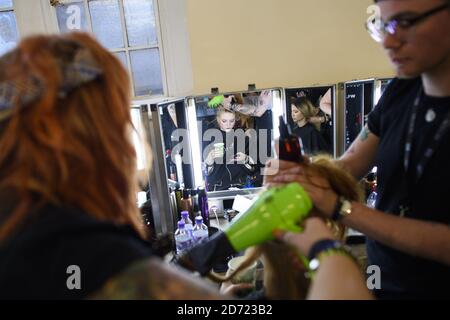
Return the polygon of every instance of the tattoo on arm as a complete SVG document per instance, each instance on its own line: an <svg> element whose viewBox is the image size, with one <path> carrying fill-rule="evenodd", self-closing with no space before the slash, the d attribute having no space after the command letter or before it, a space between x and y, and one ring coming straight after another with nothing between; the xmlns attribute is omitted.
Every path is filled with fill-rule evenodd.
<svg viewBox="0 0 450 320"><path fill-rule="evenodd" d="M151 258L136 263L117 276L107 281L106 283L100 290L90 297L92 299L105 299L118 300L131 299L135 300L152 299L167 300L190 299L197 299L201 300L212 299L223 299L227 297L220 296L217 290L207 284L200 278L193 277L173 268L161 261L155 258Z"/></svg>
<svg viewBox="0 0 450 320"><path fill-rule="evenodd" d="M362 130L359 136L359 138L361 141L365 141L368 138L370 131L367 126L366 124Z"/></svg>

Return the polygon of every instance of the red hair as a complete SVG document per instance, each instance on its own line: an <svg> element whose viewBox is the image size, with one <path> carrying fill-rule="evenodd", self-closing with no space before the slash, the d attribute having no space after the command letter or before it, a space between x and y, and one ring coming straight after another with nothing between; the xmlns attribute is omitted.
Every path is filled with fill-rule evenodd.
<svg viewBox="0 0 450 320"><path fill-rule="evenodd" d="M36 36L24 39L12 53L8 54L12 61L0 73L0 82L10 80L18 76L28 76L33 75L45 82L45 89L41 97L36 101L25 107L15 106L11 115L0 123L0 190L12 191L18 200L13 210L9 212L0 227L0 241L10 236L35 209L47 204L60 205L75 207L98 219L118 224L130 224L144 237L144 230L136 203L137 180L136 173L136 156L131 140L132 125L130 111L130 81L127 73L117 58L87 34L78 33L59 36ZM58 57L53 46L62 41L73 41L89 51L103 73L99 77L75 89L64 98L58 97L58 90L62 79L58 69Z"/></svg>

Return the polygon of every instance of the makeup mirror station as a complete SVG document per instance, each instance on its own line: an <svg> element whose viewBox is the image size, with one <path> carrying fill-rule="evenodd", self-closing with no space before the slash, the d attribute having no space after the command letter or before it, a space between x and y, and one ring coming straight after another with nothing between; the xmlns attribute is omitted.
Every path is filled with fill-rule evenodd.
<svg viewBox="0 0 450 320"><path fill-rule="evenodd" d="M267 160L274 157L274 142L279 136L279 120L281 115L297 137L301 138L303 152L311 156L322 154L337 157L343 154L365 125L367 114L373 109L390 79L367 79L344 82L335 85L258 89L249 85L248 90L222 93L214 87L209 94L164 101L158 104L141 106L141 118L150 120L143 126L153 151L153 168L148 181L151 187L151 202L155 204L154 212L166 212L153 219L158 234L175 233L178 227L178 222L184 219L195 227L196 218L201 216L201 221L208 229L209 236L224 227L239 213L247 210L262 190L264 166ZM376 183L376 167L367 178L367 197ZM361 234L349 234L355 238Z"/></svg>
<svg viewBox="0 0 450 320"><path fill-rule="evenodd" d="M273 88L261 90L251 88L247 91L220 93L216 92L208 95L194 96L186 98L188 125L191 139L192 165L195 187L204 187L207 192L210 216L218 221L221 216L231 220L234 215L248 207L257 193L261 190L263 178L262 173L266 161L274 156L273 152L272 143L278 135L278 119L280 115L284 115L283 104L283 91L279 88Z"/></svg>

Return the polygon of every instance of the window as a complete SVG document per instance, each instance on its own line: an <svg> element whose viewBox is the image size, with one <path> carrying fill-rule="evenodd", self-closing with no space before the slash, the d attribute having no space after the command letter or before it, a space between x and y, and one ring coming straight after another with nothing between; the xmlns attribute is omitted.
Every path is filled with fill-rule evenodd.
<svg viewBox="0 0 450 320"><path fill-rule="evenodd" d="M83 30L92 32L100 42L120 59L131 75L135 97L164 96L162 57L159 38L159 28L157 18L157 2L153 0L67 0L58 2L56 6L56 15L59 29L62 33L77 30Z"/></svg>
<svg viewBox="0 0 450 320"><path fill-rule="evenodd" d="M0 0L0 56L12 49L16 46L19 38L16 19L13 6L13 0Z"/></svg>

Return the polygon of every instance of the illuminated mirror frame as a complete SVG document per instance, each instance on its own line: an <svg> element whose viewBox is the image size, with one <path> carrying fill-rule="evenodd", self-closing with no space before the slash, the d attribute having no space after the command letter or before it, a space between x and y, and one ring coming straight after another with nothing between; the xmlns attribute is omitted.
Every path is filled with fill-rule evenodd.
<svg viewBox="0 0 450 320"><path fill-rule="evenodd" d="M315 89L324 88L329 87L327 88L332 88L332 101L333 105L332 109L333 115L332 114L333 120L333 150L333 154L330 156L336 157L339 153L338 143L339 139L339 133L338 126L339 122L338 101L338 92L336 84L326 84L322 85L317 85L297 87L290 87L284 88L283 92L284 98L284 107L287 107L288 91L300 90L305 89ZM288 121L288 113L285 109L285 121Z"/></svg>
<svg viewBox="0 0 450 320"><path fill-rule="evenodd" d="M162 153L165 157L165 145L164 130L162 118L163 114L165 108L174 103L176 107L182 104L183 114L180 114L178 109L177 111L177 122L178 129L185 129L189 130L188 116L187 113L188 109L186 107L186 98L181 98L177 99L166 100L161 102L157 104L159 120L161 127L161 141ZM188 140L183 143L184 148L182 148L183 158L187 159L188 163L182 162L182 174L183 178L182 181L177 181L180 183L180 187L189 189L193 188L194 181L193 183L192 169L188 168L190 167L189 162L192 162L192 155L191 144L192 138L190 133L186 136L182 136ZM165 172L167 177L167 181L169 181L169 176L168 178L167 171L166 163L164 160L164 164ZM176 185L170 185L168 186L174 188ZM178 142L172 141L176 144ZM178 170L177 173L178 176Z"/></svg>
<svg viewBox="0 0 450 320"><path fill-rule="evenodd" d="M206 97L211 98L220 94L228 95L252 93L258 92L259 93L265 90L269 90L272 91L273 106L272 109L272 123L273 127L272 134L272 141L278 137L279 116L285 116L284 101L284 92L283 88L276 87L276 88L259 89L243 91L229 92L194 96L186 97L187 114L188 122L188 129L190 134L191 152L194 180L194 186L199 187L204 186L205 182L203 178L202 169L202 148L200 144L200 129L198 125L195 98ZM216 193L221 195L249 193L249 191L256 192L260 190L260 186L255 188L243 189L238 191L228 190L212 192L208 192L208 194Z"/></svg>
<svg viewBox="0 0 450 320"><path fill-rule="evenodd" d="M375 87L374 106L376 106L377 105L386 87L393 79L394 78L379 78L375 80Z"/></svg>
<svg viewBox="0 0 450 320"><path fill-rule="evenodd" d="M343 83L343 128L342 132L343 154L347 149L346 143L347 123L347 119L346 115L347 107L347 89L348 85L360 84L367 85L365 84L372 85L372 97L371 95L372 102L369 110L365 114L364 96L361 108L361 129L365 127L366 121L366 115L373 109L376 104L375 103L381 96L380 91L377 91L377 86L376 79L372 78L368 78L370 79L365 79L348 81ZM358 133L352 141L356 139L360 131L359 129Z"/></svg>

